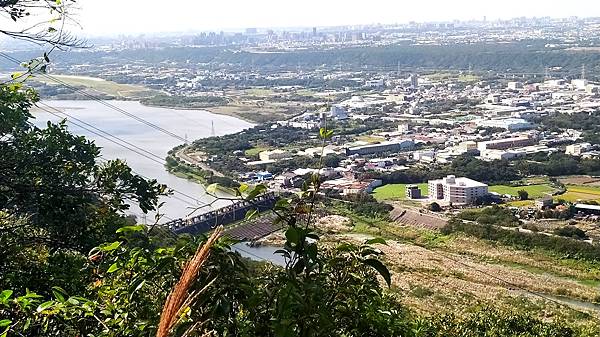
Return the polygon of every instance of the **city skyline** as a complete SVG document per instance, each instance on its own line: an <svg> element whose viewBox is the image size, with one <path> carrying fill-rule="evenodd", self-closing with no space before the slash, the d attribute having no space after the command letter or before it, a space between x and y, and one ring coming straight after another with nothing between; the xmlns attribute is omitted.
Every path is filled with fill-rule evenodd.
<svg viewBox="0 0 600 337"><path fill-rule="evenodd" d="M100 2L89 0L82 0L77 3L78 9L76 16L81 27L74 31L95 36L148 33L188 32L218 30L242 30L249 27L266 28L343 26L416 22L465 20L481 20L485 17L489 20L506 19L524 16L529 17L543 17L600 16L600 8L589 8L588 1L576 0L567 3L559 3L548 6L547 2L536 0L525 2L514 0L499 2L486 2L467 0L447 1L428 0L412 3L393 3L383 0L363 1L355 0L343 1L335 0L326 2L313 0L307 0L300 2L289 2L285 5L273 0L253 1L227 0L218 2L200 3L189 0L172 1L170 7L165 8L159 0L130 0L120 3L121 10L116 11ZM130 15L140 8L144 8L144 15L137 17Z"/></svg>

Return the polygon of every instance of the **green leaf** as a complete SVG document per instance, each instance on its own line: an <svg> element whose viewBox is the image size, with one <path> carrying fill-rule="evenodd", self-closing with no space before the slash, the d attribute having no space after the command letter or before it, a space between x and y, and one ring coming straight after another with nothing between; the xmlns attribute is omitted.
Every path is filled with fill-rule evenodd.
<svg viewBox="0 0 600 337"><path fill-rule="evenodd" d="M132 226L126 226L119 228L116 232L116 233L131 232L138 232L143 230L145 226L141 225L134 225Z"/></svg>
<svg viewBox="0 0 600 337"><path fill-rule="evenodd" d="M256 216L259 212L258 209L251 209L247 211L245 215L245 220L249 220Z"/></svg>
<svg viewBox="0 0 600 337"><path fill-rule="evenodd" d="M259 195L267 191L267 187L264 185L260 184L258 185L257 185L249 192L247 198L246 196L246 200L250 200L249 201L254 199Z"/></svg>
<svg viewBox="0 0 600 337"><path fill-rule="evenodd" d="M281 249L274 251L273 254L276 255L278 254L284 256L286 258L290 259L291 257L290 253L288 251Z"/></svg>
<svg viewBox="0 0 600 337"><path fill-rule="evenodd" d="M120 241L116 241L110 244L102 245L101 248L102 251L112 251L118 248L121 244L121 242Z"/></svg>
<svg viewBox="0 0 600 337"><path fill-rule="evenodd" d="M0 320L0 327L5 327L9 326L12 322L13 321L6 319L2 319L4 320Z"/></svg>
<svg viewBox="0 0 600 337"><path fill-rule="evenodd" d="M65 297L67 297L68 296L66 291L63 289L59 287L55 286L56 287L52 287L52 292L55 297L58 301L62 303L65 302Z"/></svg>
<svg viewBox="0 0 600 337"><path fill-rule="evenodd" d="M238 191L241 193L247 192L245 191L248 190L249 186L248 184L242 184L238 187Z"/></svg>
<svg viewBox="0 0 600 337"><path fill-rule="evenodd" d="M44 297L38 294L33 292L27 291L25 295L20 297L25 298L42 298Z"/></svg>
<svg viewBox="0 0 600 337"><path fill-rule="evenodd" d="M31 318L28 318L25 323L22 330L24 331L28 330L31 324Z"/></svg>
<svg viewBox="0 0 600 337"><path fill-rule="evenodd" d="M282 198L277 201L275 205L275 209L286 209L290 204L290 199L288 199Z"/></svg>
<svg viewBox="0 0 600 337"><path fill-rule="evenodd" d="M366 246L367 245L378 244L387 245L385 239L381 238L375 238L365 241Z"/></svg>
<svg viewBox="0 0 600 337"><path fill-rule="evenodd" d="M23 77L23 73L19 72L16 72L11 74L11 79L15 80L16 79L21 77L22 75Z"/></svg>
<svg viewBox="0 0 600 337"><path fill-rule="evenodd" d="M288 242L289 243L294 245L298 245L300 242L300 234L298 229L293 227L291 227L286 230L285 235Z"/></svg>
<svg viewBox="0 0 600 337"><path fill-rule="evenodd" d="M320 127L319 134L320 138L323 138L324 139L327 132L327 129L322 127L321 129Z"/></svg>
<svg viewBox="0 0 600 337"><path fill-rule="evenodd" d="M210 184L210 185L206 187L206 192L209 194L215 194L217 191L219 184L215 183L214 184Z"/></svg>
<svg viewBox="0 0 600 337"><path fill-rule="evenodd" d="M79 302L75 297L70 297L67 301L69 304L74 305L76 306L80 304L80 300Z"/></svg>
<svg viewBox="0 0 600 337"><path fill-rule="evenodd" d="M13 292L13 290L5 290L0 293L0 303L6 303L11 296L12 296Z"/></svg>
<svg viewBox="0 0 600 337"><path fill-rule="evenodd" d="M145 280L140 280L142 281L138 281L137 284L134 289L130 292L129 298L131 301L136 292L144 286L146 282Z"/></svg>
<svg viewBox="0 0 600 337"><path fill-rule="evenodd" d="M46 301L38 306L37 311L38 313L43 311L53 306L54 305L54 301Z"/></svg>
<svg viewBox="0 0 600 337"><path fill-rule="evenodd" d="M306 246L306 252L309 258L310 257L314 262L317 258L318 253L318 249L317 245L313 244L310 244Z"/></svg>
<svg viewBox="0 0 600 337"><path fill-rule="evenodd" d="M374 259L367 259L363 262L376 270L384 279L388 286L389 288L391 285L391 277L390 273L388 269L381 261Z"/></svg>
<svg viewBox="0 0 600 337"><path fill-rule="evenodd" d="M118 266L116 262L112 264L107 271L107 273L112 273L120 269Z"/></svg>
<svg viewBox="0 0 600 337"><path fill-rule="evenodd" d="M319 135L321 139L327 139L331 138L333 134L333 130L329 130L326 128L320 128Z"/></svg>

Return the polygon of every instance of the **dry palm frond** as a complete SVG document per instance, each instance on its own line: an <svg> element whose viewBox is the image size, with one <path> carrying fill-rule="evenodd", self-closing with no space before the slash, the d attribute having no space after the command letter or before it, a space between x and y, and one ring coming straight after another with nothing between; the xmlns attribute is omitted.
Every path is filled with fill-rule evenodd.
<svg viewBox="0 0 600 337"><path fill-rule="evenodd" d="M187 301L190 296L189 291L193 283L197 276L200 269L209 256L210 249L220 236L223 230L223 226L219 226L205 243L199 247L192 259L187 263L179 280L170 293L163 307L157 333L157 337L166 337L177 322L180 314L185 307L189 302Z"/></svg>

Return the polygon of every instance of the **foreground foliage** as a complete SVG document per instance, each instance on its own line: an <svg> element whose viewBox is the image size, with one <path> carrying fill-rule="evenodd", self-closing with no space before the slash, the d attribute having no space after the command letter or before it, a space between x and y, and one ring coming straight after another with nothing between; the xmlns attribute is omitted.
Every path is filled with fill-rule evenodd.
<svg viewBox="0 0 600 337"><path fill-rule="evenodd" d="M64 124L48 124L44 130L31 125L29 110L37 98L35 93L15 85L0 88L0 115L5 122L0 131L0 151L2 170L0 178L0 280L0 295L0 336L155 336L167 295L182 275L186 263L205 239L174 235L160 226L143 227L122 214L133 201L145 212L158 209L158 196L166 193L165 187L136 175L120 160L98 165L99 150L93 143L70 133ZM210 249L210 254L192 283L170 336L431 336L585 336L585 333L560 322L548 323L527 316L481 310L468 317L441 316L430 318L420 317L403 306L399 297L386 289L392 284L392 275L382 261L383 255L376 245L386 245L382 239L373 239L361 245L342 243L334 247L321 245L314 224L320 179L316 174L304 183L299 193L280 199L273 210L285 229L286 243L278 253L286 259L284 267L248 261L233 251L225 237ZM369 217L390 211L364 195L349 202L364 204L359 211ZM267 189L263 186L240 185L235 191L239 198L251 201ZM320 134L323 142L331 136L331 130L323 129Z"/></svg>

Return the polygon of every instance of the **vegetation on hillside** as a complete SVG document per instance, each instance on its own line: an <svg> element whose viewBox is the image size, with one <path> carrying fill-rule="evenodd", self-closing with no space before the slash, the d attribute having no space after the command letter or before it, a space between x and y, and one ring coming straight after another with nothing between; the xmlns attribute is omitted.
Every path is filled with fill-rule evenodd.
<svg viewBox="0 0 600 337"><path fill-rule="evenodd" d="M508 43L485 43L430 45L414 45L406 43L386 46L353 47L331 50L299 50L275 53L258 53L212 47L174 47L149 50L132 50L70 53L61 57L62 61L77 64L85 63L92 59L98 62L111 62L115 59L139 60L151 63L159 63L165 60L184 63L191 58L198 63L210 63L228 65L233 68L247 69L251 67L259 67L269 69L297 69L297 67L319 67L325 64L338 66L343 65L345 69L364 69L365 64L374 69L388 69L394 72L398 67L453 71L472 69L473 70L505 72L544 73L546 65L562 65L559 76L578 76L583 63L588 66L590 75L597 72L593 65L599 64L600 54L573 51L558 47L547 47L557 41L545 40L525 40ZM282 86L301 85L308 88L319 87L341 88L354 85L354 81L327 80L310 76L277 80L255 79L225 80L207 81L202 84L208 87L221 87L226 85L263 86ZM139 83L140 79L130 76L120 75L110 79L120 83ZM24 59L29 55L18 55Z"/></svg>
<svg viewBox="0 0 600 337"><path fill-rule="evenodd" d="M133 203L145 213L160 209L159 197L168 193L166 187L136 174L121 160L100 162L100 149L92 142L69 131L64 122L39 128L32 125L29 111L38 99L35 92L11 81L0 86L0 244L0 336L106 336L271 336L275 337L444 336L593 336L597 331L558 320L548 321L524 313L503 311L489 307L475 308L467 315L439 315L425 316L410 310L401 303L402 293L392 288L392 273L383 262L387 241L372 237L357 244L352 239L325 246L314 226L321 182L319 175L310 175L298 193L278 199L273 211L284 228L285 245L277 253L284 257L285 265L281 267L245 260L231 249L227 238L178 236L157 223L144 227L123 214ZM346 199L364 217L384 218L390 208L365 194ZM33 5L52 8L61 5L61 1L36 2L32 0L14 0L0 4L16 21ZM235 190L237 198L251 202L267 189L263 186L239 185ZM248 150L244 140L231 139L228 150ZM315 142L323 145L332 135L331 130L322 129ZM570 245L584 258L596 258L594 251ZM494 208L490 222L504 221L506 215ZM567 249L565 241L547 242L540 240L529 244L546 245L561 243ZM222 145L215 138L205 143L216 148ZM50 41L57 45L68 45L66 41ZM426 289L412 290L427 295Z"/></svg>
<svg viewBox="0 0 600 337"><path fill-rule="evenodd" d="M177 237L159 226L143 227L122 216L120 212L128 207L124 200L134 200L145 211L157 209L157 196L165 192L164 187L136 176L122 162L96 163L99 151L90 141L70 134L64 125L49 125L44 130L29 126L27 109L34 103L35 94L19 86L3 87L1 99L4 135L0 150L6 166L14 171L3 174L2 187L7 197L2 200L0 286L0 329L8 336L151 336L155 334L166 297L183 272L183 267L204 238ZM564 336L583 336L585 332L561 322L548 323L525 315L483 310L467 316L436 316L431 319L422 319L401 304L397 295L387 291L392 275L381 261L382 252L375 246L386 244L377 238L360 245L346 243L332 247L321 245L312 225L315 216L313 206L320 182L316 175L304 185L300 194L279 201L274 209L285 226L286 243L280 252L287 260L284 268L246 261L230 250L226 239L211 248L209 257L192 283L183 309L170 335L263 336L441 336L463 335L465 330L475 337L484 331L517 337L526 331L535 331L538 336L556 336L557 330ZM350 202L363 203L366 217L384 211L372 198L364 197ZM249 200L263 192L262 187L249 188L245 185L238 187L238 195Z"/></svg>

